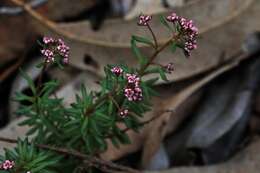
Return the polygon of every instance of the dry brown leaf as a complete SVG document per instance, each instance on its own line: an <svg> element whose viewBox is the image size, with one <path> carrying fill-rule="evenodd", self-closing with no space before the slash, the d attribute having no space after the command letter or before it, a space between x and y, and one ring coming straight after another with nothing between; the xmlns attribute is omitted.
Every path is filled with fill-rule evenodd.
<svg viewBox="0 0 260 173"><path fill-rule="evenodd" d="M144 173L259 173L260 167L260 154L259 156L260 150L260 139L256 138L248 147L240 152L229 161L218 165L207 166L195 167L189 167L173 168L168 170L160 171L144 171Z"/></svg>
<svg viewBox="0 0 260 173"><path fill-rule="evenodd" d="M149 162L152 157L156 152L159 148L161 142L166 135L166 134L175 130L178 126L184 120L185 116L180 116L178 111L177 111L179 107L184 106L186 100L192 96L197 91L206 84L213 79L226 71L231 69L237 65L239 63L236 61L225 65L218 69L210 73L210 74L203 78L193 83L180 91L174 95L170 98L163 101L163 105L161 107L164 109L169 109L175 111L176 111L171 114L167 113L169 114L164 113L162 113L167 115L162 116L157 120L149 124L151 131L150 132L146 138L144 145L142 160L142 166L145 167ZM159 114L155 114L156 117Z"/></svg>
<svg viewBox="0 0 260 173"><path fill-rule="evenodd" d="M94 6L98 1L99 0L73 0L73 2L70 1L72 0L61 0L63 1L57 0L51 0L47 2L46 7L43 11L42 9L42 14L46 15L47 16L52 19L56 19L60 20L61 19L74 17L80 14Z"/></svg>
<svg viewBox="0 0 260 173"><path fill-rule="evenodd" d="M20 57L26 48L27 47L26 43L28 43L28 38L29 40L31 36L30 33L26 31L30 28L26 25L23 24L27 22L26 18L20 18L8 17L0 16L0 22L1 20L0 29L0 65L2 65L11 60Z"/></svg>
<svg viewBox="0 0 260 173"><path fill-rule="evenodd" d="M164 6L161 0L138 0L135 5L128 13L125 17L125 20L130 20L135 18L139 16L141 13L146 14L155 14L160 13L168 11L167 10ZM167 3L172 7L179 7L184 5L184 0L168 0Z"/></svg>

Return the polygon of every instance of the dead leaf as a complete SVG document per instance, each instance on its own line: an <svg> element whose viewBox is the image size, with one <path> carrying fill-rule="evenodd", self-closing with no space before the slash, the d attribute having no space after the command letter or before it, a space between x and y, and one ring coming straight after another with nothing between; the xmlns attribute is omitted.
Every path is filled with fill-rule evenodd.
<svg viewBox="0 0 260 173"><path fill-rule="evenodd" d="M166 135L166 134L175 130L178 126L184 119L185 117L180 118L177 110L180 106L184 105L184 102L189 98L202 87L214 78L237 65L237 62L233 62L231 63L226 65L210 73L210 74L186 87L168 99L163 101L163 103L160 108L165 110L169 109L176 112L174 112L171 114L165 112L166 115L162 116L157 120L149 124L150 129L151 129L144 142L143 154L142 159L142 163L143 167L146 167L153 155L155 154L159 147L160 142L161 142ZM157 116L163 112L154 113L156 117Z"/></svg>
<svg viewBox="0 0 260 173"><path fill-rule="evenodd" d="M144 171L144 173L258 173L260 169L260 163L259 165L260 159L260 154L259 156L260 148L260 139L256 138L248 147L240 152L229 161L221 164L209 166L193 167L189 167L173 168L168 170L160 171Z"/></svg>
<svg viewBox="0 0 260 173"><path fill-rule="evenodd" d="M243 67L241 67L242 69L239 76L234 72L226 78L225 82L221 81L221 82L215 84L209 91L208 97L204 101L201 108L198 112L198 116L194 122L192 130L189 138L187 143L188 147L193 148L207 148L235 126L239 120L248 114L249 105L251 105L251 100L255 89L259 81L260 75L259 71L260 65L260 61L257 60Z"/></svg>
<svg viewBox="0 0 260 173"><path fill-rule="evenodd" d="M129 11L124 18L126 20L130 20L138 17L141 13L146 14L154 15L155 14L160 13L168 11L167 10L164 6L161 0L138 0L132 9L132 10ZM167 3L171 7L179 7L184 6L184 0L168 0Z"/></svg>

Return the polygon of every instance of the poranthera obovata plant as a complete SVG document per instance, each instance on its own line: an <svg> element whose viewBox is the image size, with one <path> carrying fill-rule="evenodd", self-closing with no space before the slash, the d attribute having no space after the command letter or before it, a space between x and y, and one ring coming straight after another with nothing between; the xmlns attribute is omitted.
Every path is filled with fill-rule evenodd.
<svg viewBox="0 0 260 173"><path fill-rule="evenodd" d="M76 95L75 103L72 103L70 107L64 107L63 102L63 98L59 98L52 96L59 85L58 80L52 80L45 82L42 81L42 75L46 70L48 66L56 65L62 70L69 61L69 48L63 40L49 37L44 37L40 44L42 47L41 52L44 57L43 62L36 66L42 70L38 80L34 82L29 75L21 71L21 75L25 78L31 91L32 95L27 95L21 92L17 93L16 100L22 104L16 113L27 118L19 125L28 125L30 129L27 134L31 139L23 139L14 140L0 137L1 142L2 141L18 144L14 149L5 150L5 155L1 157L0 168L0 172L19 173L55 173L88 172L100 170L107 172L119 171L130 172L136 172L136 170L99 159L99 154L107 150L108 141L111 141L114 146L118 147L122 144L128 144L131 142L125 131L132 130L138 133L139 129L147 122L140 122L140 118L148 111L152 109L151 98L159 94L152 87L159 78L154 78L146 80L142 77L155 72L163 80L167 80L166 73L171 73L173 70L173 63L163 64L159 64L154 62L158 54L168 47L174 49L181 48L186 56L190 56L190 52L197 47L196 42L198 34L198 29L194 26L193 21L183 18L173 13L165 18L161 16L161 23L171 32L171 36L169 40L163 44L159 45L155 34L149 23L153 17L146 15L139 15L138 25L144 27L151 33L152 39L141 37L143 36L132 36L131 43L131 47L134 55L137 59L139 64L137 68L131 68L125 64L115 64L104 66L105 77L100 83L101 90L97 92L90 91L82 84L80 95ZM140 43L145 44L152 47L153 51L151 57L145 57L142 53L137 45ZM125 128L117 125L122 123Z"/></svg>

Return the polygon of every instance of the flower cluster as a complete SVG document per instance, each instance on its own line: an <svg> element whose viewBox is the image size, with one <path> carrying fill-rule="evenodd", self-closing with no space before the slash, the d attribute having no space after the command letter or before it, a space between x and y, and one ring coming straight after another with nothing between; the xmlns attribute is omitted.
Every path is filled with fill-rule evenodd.
<svg viewBox="0 0 260 173"><path fill-rule="evenodd" d="M177 24L180 26L180 33L182 37L180 38L183 40L184 44L184 51L187 56L190 56L190 52L195 49L197 48L197 41L196 41L198 34L198 29L194 24L192 20L188 20L182 17L176 15L176 13L172 13L172 14L166 17L166 19L170 22Z"/></svg>
<svg viewBox="0 0 260 173"><path fill-rule="evenodd" d="M0 170L8 170L13 168L15 164L14 161L6 160L1 164L0 165Z"/></svg>
<svg viewBox="0 0 260 173"><path fill-rule="evenodd" d="M66 45L62 39L56 39L49 37L44 37L43 39L44 47L41 51L41 53L45 56L46 60L46 62L54 62L56 57L58 56L62 58L63 63L67 64L69 60L69 50L70 48Z"/></svg>
<svg viewBox="0 0 260 173"><path fill-rule="evenodd" d="M129 111L128 109L121 109L119 112L119 116L123 118L124 118L128 115Z"/></svg>
<svg viewBox="0 0 260 173"><path fill-rule="evenodd" d="M153 18L149 15L141 15L139 16L138 25L143 26L147 26L149 21Z"/></svg>
<svg viewBox="0 0 260 173"><path fill-rule="evenodd" d="M123 71L123 69L122 68L115 66L117 67L113 67L111 70L111 72L115 74L117 76L118 76L122 75Z"/></svg>
<svg viewBox="0 0 260 173"><path fill-rule="evenodd" d="M142 100L142 89L140 87L140 79L137 75L133 74L126 74L127 80L127 85L125 89L124 88L124 93L125 97L129 100L127 101L138 101Z"/></svg>
<svg viewBox="0 0 260 173"><path fill-rule="evenodd" d="M173 70L174 72L174 68L173 63L168 63L168 64L164 66L165 71L170 74L172 73Z"/></svg>

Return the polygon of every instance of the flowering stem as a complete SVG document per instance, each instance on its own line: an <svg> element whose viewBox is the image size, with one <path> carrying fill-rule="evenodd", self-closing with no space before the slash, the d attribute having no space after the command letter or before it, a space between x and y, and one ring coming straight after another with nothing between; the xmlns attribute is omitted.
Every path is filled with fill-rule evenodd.
<svg viewBox="0 0 260 173"><path fill-rule="evenodd" d="M149 65L153 63L154 59L156 58L158 54L171 44L173 41L178 39L178 36L173 36L172 38L167 41L167 42L154 52L152 56L150 57L148 62L143 66L142 67L139 71L139 75L142 76L145 74L145 70L147 69Z"/></svg>
<svg viewBox="0 0 260 173"><path fill-rule="evenodd" d="M152 29L148 23L147 26L152 35L154 42L155 48L157 51L158 47L158 43L155 35Z"/></svg>
<svg viewBox="0 0 260 173"><path fill-rule="evenodd" d="M40 89L42 84L42 80L44 73L46 70L47 66L47 62L45 61L40 73L39 76L37 83L36 95L37 94L38 95Z"/></svg>
<svg viewBox="0 0 260 173"><path fill-rule="evenodd" d="M147 120L139 123L139 126L143 126L150 123L164 115L168 115L164 113L171 113L175 111L169 110L162 110L162 111L158 113L158 116L154 116ZM125 128L121 130L124 134L125 133L130 130L132 129L128 127ZM106 138L110 138L114 137L114 134L110 134L106 136ZM132 114L131 112L130 114Z"/></svg>

